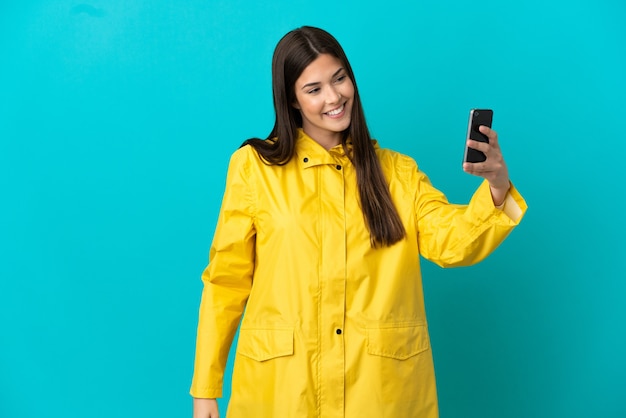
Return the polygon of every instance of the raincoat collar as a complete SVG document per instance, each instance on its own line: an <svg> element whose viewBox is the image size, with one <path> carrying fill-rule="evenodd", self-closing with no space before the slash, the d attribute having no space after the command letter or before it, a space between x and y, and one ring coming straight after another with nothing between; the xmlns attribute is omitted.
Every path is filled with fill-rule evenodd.
<svg viewBox="0 0 626 418"><path fill-rule="evenodd" d="M300 128L296 139L295 150L295 155L301 168L306 168L319 165L330 164L335 165L339 164L344 165L351 162L345 153L342 145L340 144L328 150L327 150L308 135ZM350 152L352 148L352 143L349 138L347 142L347 147Z"/></svg>

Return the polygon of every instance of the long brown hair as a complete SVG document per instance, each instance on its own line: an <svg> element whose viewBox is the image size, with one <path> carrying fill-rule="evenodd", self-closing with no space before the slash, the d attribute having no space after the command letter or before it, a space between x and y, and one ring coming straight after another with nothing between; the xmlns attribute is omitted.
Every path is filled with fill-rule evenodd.
<svg viewBox="0 0 626 418"><path fill-rule="evenodd" d="M287 33L279 42L274 52L272 64L272 75L275 116L275 124L267 139L251 138L244 142L242 146L250 144L268 164L282 165L287 163L294 155L298 128L302 127L302 117L299 111L292 106L295 101L295 83L305 68L321 54L329 54L340 60L354 86L354 93L350 127L343 134L341 144L355 167L361 208L370 233L370 240L373 247L390 246L404 238L406 233L396 208L393 203L381 166L376 154L366 122L354 74L342 47L334 37L322 29L305 26ZM348 152L346 142L349 138L352 142L352 152Z"/></svg>

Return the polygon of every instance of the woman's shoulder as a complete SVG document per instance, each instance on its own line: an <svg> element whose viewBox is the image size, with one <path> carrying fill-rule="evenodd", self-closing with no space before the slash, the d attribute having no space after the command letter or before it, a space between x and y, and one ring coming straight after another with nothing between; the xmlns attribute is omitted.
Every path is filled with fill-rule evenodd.
<svg viewBox="0 0 626 418"><path fill-rule="evenodd" d="M238 175L250 179L255 171L255 167L259 165L260 158L256 150L251 145L247 144L238 148L230 155L228 167L228 172L232 175Z"/></svg>
<svg viewBox="0 0 626 418"><path fill-rule="evenodd" d="M255 148L255 147L248 143L244 143L244 144L232 153L230 158L231 160L231 164L234 162L241 164L252 165L262 162L261 156Z"/></svg>
<svg viewBox="0 0 626 418"><path fill-rule="evenodd" d="M397 170L412 170L417 168L417 164L415 160L411 157L405 154L396 151L389 148L381 148L375 140L375 147L378 158L384 170L385 168Z"/></svg>
<svg viewBox="0 0 626 418"><path fill-rule="evenodd" d="M261 166L276 165L265 159L264 155L269 154L270 156L274 154L274 150L276 141L274 138L263 139L255 138L246 140L233 154L231 158L247 161L250 164L257 164Z"/></svg>
<svg viewBox="0 0 626 418"><path fill-rule="evenodd" d="M233 152L231 156L231 159L235 158L236 159L245 159L249 158L253 156L257 153L254 148L254 147L247 143L245 143L242 145Z"/></svg>

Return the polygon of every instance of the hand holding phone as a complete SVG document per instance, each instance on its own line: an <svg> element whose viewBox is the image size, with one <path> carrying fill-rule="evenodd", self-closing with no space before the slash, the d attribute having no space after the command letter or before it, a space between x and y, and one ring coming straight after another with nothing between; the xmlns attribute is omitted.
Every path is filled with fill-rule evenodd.
<svg viewBox="0 0 626 418"><path fill-rule="evenodd" d="M479 127L482 126L492 127L493 111L490 109L472 109L470 112L466 139L470 139L481 142L489 143L488 137L479 131ZM464 162L476 163L477 162L483 162L487 159L484 153L475 149L468 147L465 150Z"/></svg>
<svg viewBox="0 0 626 418"><path fill-rule="evenodd" d="M489 158L481 151L466 146L463 169L467 173L481 177L488 181L494 205L498 206L503 202L511 186L507 166L505 162L499 144L498 134L491 128L493 115L493 111L489 109L472 109L470 113L467 136L466 142L472 140L490 144L487 146L480 146L488 152ZM479 126L485 126L489 128L488 133L489 137L479 131Z"/></svg>

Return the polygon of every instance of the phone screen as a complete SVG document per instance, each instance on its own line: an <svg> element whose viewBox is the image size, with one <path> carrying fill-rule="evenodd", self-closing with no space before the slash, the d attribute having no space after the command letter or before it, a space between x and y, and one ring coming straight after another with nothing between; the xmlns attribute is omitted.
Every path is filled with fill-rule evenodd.
<svg viewBox="0 0 626 418"><path fill-rule="evenodd" d="M479 126L483 126L492 127L493 111L490 109L473 109L470 111L467 134L467 138L478 141L488 143L489 141L487 136L478 131ZM466 147L464 161L472 163L478 162L482 162L486 160L485 154L472 148Z"/></svg>

